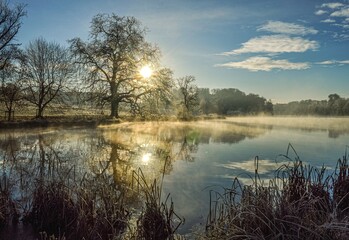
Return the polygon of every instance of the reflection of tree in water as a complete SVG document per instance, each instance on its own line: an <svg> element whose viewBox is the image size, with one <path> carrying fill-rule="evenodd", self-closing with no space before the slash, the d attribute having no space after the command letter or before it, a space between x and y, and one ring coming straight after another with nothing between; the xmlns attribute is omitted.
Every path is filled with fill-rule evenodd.
<svg viewBox="0 0 349 240"><path fill-rule="evenodd" d="M76 205L82 204L90 207L79 210L84 211L86 217L98 218L93 221L94 226L88 227L92 231L99 231L95 233L80 233L89 235L98 234L108 234L120 228L120 222L128 214L120 204L123 197L124 186L115 181L114 175L108 171L104 172L105 166L104 161L113 163L114 159L125 160L125 156L119 153L120 148L116 146L109 148L101 135L93 134L62 132L54 131L50 133L34 134L16 134L0 135L0 159L2 173L1 186L10 189L8 193L13 202L13 207L24 220L31 222L40 230L42 226L48 226L58 217L68 213L59 211L67 211L66 207L53 209L52 214L58 213L50 219L42 220L41 216L48 216L52 213L42 210L45 205L44 197L49 197L47 204L59 203L60 197L64 197L63 201L70 204L72 211L76 211ZM7 238L6 231L0 231L0 238ZM59 227L58 222L52 231ZM50 200L49 193L55 198ZM81 202L81 195L84 200L88 202ZM34 237L28 236L28 238L37 239ZM66 239L75 239L71 236ZM106 156L111 158L106 160Z"/></svg>
<svg viewBox="0 0 349 240"><path fill-rule="evenodd" d="M340 137L341 135L345 135L349 134L349 129L338 130L334 130L330 129L328 131L328 137L331 138L335 138L333 139Z"/></svg>
<svg viewBox="0 0 349 240"><path fill-rule="evenodd" d="M7 134L5 134L4 139L0 139L0 147L1 153L0 151L0 156L2 156L2 160L1 158L0 161L4 161L3 162L7 161L11 161L11 159L16 159L16 155L20 148L20 144L13 134L9 133Z"/></svg>
<svg viewBox="0 0 349 240"><path fill-rule="evenodd" d="M118 125L113 129L103 130L103 135L111 149L109 159L113 166L113 171L117 177L115 181L129 181L133 171L136 171L139 167L143 171L148 174L150 179L157 178L163 171L162 167L166 167L165 172L169 174L173 167L173 161L178 160L183 160L191 162L195 160L195 154L198 150L201 144L208 144L211 142L236 143L247 138L253 138L265 133L271 128L258 127L254 128L250 126L214 122L210 123L204 122L182 123L177 122L173 123L166 122L162 123L151 123L127 123Z"/></svg>
<svg viewBox="0 0 349 240"><path fill-rule="evenodd" d="M120 124L117 128L99 131L82 130L77 132L65 131L46 131L41 134L9 133L2 135L0 142L1 159L5 162L11 162L13 167L21 177L26 175L30 178L37 178L44 182L46 178L55 179L63 179L73 171L75 180L82 178L86 171L96 176L106 173L113 175L115 184L129 184L132 180L132 173L139 168L152 179L159 177L164 170L167 175L173 170L173 161L177 160L194 161L196 153L201 144L208 144L212 142L236 143L246 138L251 138L263 134L266 130L262 128L251 129L244 126L237 126L230 124L207 123L196 122L192 123L158 123Z"/></svg>
<svg viewBox="0 0 349 240"><path fill-rule="evenodd" d="M140 135L132 132L115 131L111 132L105 132L104 137L110 149L110 156L107 165L111 169L116 183L132 185L133 173L138 171L141 168L145 176L150 182L154 179L159 178L162 172L164 171L169 173L172 169L171 156L171 145L167 142L158 142L155 137Z"/></svg>
<svg viewBox="0 0 349 240"><path fill-rule="evenodd" d="M214 142L221 143L228 143L233 144L238 143L243 140L246 139L246 135L233 133L226 132L228 133L223 133L219 135L219 137L214 139Z"/></svg>
<svg viewBox="0 0 349 240"><path fill-rule="evenodd" d="M183 138L182 143L179 143L179 150L175 158L179 160L184 160L189 162L193 162L195 159L195 157L193 156L198 150L198 146L201 138L199 133L195 131L193 131L185 132L187 131L183 132Z"/></svg>
<svg viewBox="0 0 349 240"><path fill-rule="evenodd" d="M170 174L173 169L173 165L175 160L194 161L195 155L201 144L208 144L213 141L235 142L243 136L252 137L263 134L264 130L242 134L245 130L239 129L232 130L231 126L215 126L205 125L197 122L192 124L172 123L139 123L125 125L121 124L115 128L106 130L86 129L75 130L71 129L40 130L36 133L31 132L27 133L18 131L13 133L0 133L0 162L2 169L2 173L11 189L18 210L23 216L30 215L33 205L33 196L38 188L50 187L49 183L62 182L67 190L80 189L94 197L103 196L104 201L98 205L109 211L113 209L111 196L124 197L125 204L131 204L135 196L129 191L135 181L134 177L136 172L140 169L149 182L161 178L163 173Z"/></svg>
<svg viewBox="0 0 349 240"><path fill-rule="evenodd" d="M131 178L132 174L132 167L130 164L130 160L132 156L132 151L128 148L127 147L117 143L109 143L111 148L110 153L110 157L108 161L108 165L111 164L112 170L112 174L116 185L125 185L131 182L130 176Z"/></svg>

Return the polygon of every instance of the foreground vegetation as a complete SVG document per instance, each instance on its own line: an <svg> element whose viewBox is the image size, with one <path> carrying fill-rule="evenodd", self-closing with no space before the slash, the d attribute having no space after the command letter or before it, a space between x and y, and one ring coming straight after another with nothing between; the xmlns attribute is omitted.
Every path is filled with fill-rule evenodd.
<svg viewBox="0 0 349 240"><path fill-rule="evenodd" d="M342 159L338 160L337 169L332 175L328 175L325 168L318 169L304 164L298 156L292 161L287 155L283 156L292 162L283 166L276 172L276 176L267 183L260 179L258 173L258 158L255 159L255 174L252 185L242 185L237 178L233 181L231 188L225 189L223 193L216 193L211 202L211 211L208 217L205 239L347 239L349 235L349 195L349 172L347 156L347 151ZM290 144L289 150L294 150Z"/></svg>
<svg viewBox="0 0 349 240"><path fill-rule="evenodd" d="M141 171L134 172L133 185L122 186L115 184L113 176L104 171L99 174L84 174L82 178L78 179L78 172L72 167L66 172L55 172L54 168L46 172L38 172L33 185L29 186L25 174L17 179L7 178L5 174L0 183L1 190L0 195L0 237L17 238L9 233L2 233L3 229L16 227L18 223L31 226L34 233L26 236L26 239L99 239L174 239L174 233L182 221L174 212L174 205L167 200L163 202L161 196L161 188L156 180L148 183ZM140 205L141 213L136 212L130 202L135 202ZM17 193L13 191L13 181L21 182ZM15 198L16 193L20 195L21 199ZM137 221L134 227L131 221ZM141 199L145 198L144 205ZM177 224L173 221L178 219Z"/></svg>

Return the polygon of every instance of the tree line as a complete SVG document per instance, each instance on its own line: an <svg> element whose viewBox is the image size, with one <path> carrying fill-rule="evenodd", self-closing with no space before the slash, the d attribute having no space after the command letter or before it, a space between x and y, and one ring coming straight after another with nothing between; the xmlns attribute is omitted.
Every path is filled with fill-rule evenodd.
<svg viewBox="0 0 349 240"><path fill-rule="evenodd" d="M68 40L68 48L54 42L49 42L43 38L38 38L30 42L26 47L22 48L14 39L22 24L22 18L26 15L25 6L20 4L11 7L8 2L0 0L0 100L7 113L8 120L11 120L11 115L17 106L28 104L36 108L35 118L44 118L44 113L48 106L62 104L71 105L74 101L71 97L84 96L83 101L89 104L94 104L100 108L109 108L110 117L119 118L121 110L146 118L152 116L175 114L179 119L190 119L196 114L240 114L264 112L272 113L272 104L263 98L253 94L248 95L236 89L198 89L194 76L187 76L174 79L172 70L161 66L160 59L160 49L155 45L146 41L146 30L135 17L121 17L114 14L99 14L93 17L90 27L89 39L85 41L78 37ZM151 76L144 77L140 73L140 69L144 66L149 66L153 71Z"/></svg>
<svg viewBox="0 0 349 240"><path fill-rule="evenodd" d="M260 96L256 94L247 94L237 89L233 88L226 89L214 89L211 91L208 89L199 89L199 105L202 113L206 114L211 113L216 113L222 115L243 115L258 114L262 113L272 115L273 113L273 105L270 100L266 100L265 98Z"/></svg>
<svg viewBox="0 0 349 240"><path fill-rule="evenodd" d="M280 115L308 115L331 116L345 116L349 115L349 98L344 98L339 95L335 93L329 95L327 100L309 100L295 101L285 104L278 104L274 105L274 110L275 114Z"/></svg>

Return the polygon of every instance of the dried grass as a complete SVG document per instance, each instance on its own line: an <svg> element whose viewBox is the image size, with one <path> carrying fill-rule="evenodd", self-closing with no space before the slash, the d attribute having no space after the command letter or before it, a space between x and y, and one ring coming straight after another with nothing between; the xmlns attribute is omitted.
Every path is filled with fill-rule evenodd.
<svg viewBox="0 0 349 240"><path fill-rule="evenodd" d="M134 179L136 180L137 188L141 190L141 194L144 196L145 200L144 207L137 221L137 227L136 232L133 238L142 240L163 239L175 239L175 233L180 225L184 222L175 212L174 209L174 204L170 198L170 194L168 194L164 202L161 195L162 193L162 182L164 175L163 175L159 185L156 179L150 184L147 183L142 171L139 168L138 172L134 172ZM165 172L166 166L166 160L163 173Z"/></svg>
<svg viewBox="0 0 349 240"><path fill-rule="evenodd" d="M304 165L291 145L290 145L287 154L282 156L290 160L288 154L290 149L297 155L289 165L285 165L278 170L274 179L267 184L259 179L258 170L258 158L256 158L256 170L253 184L249 186L242 186L237 178L233 181L232 188L224 189L224 193L211 192L212 197L210 203L211 209L206 226L206 233L201 239L347 239L349 235L348 211L349 203L349 183L347 159L347 154L339 161L338 170L332 175L326 176L325 168L318 169Z"/></svg>

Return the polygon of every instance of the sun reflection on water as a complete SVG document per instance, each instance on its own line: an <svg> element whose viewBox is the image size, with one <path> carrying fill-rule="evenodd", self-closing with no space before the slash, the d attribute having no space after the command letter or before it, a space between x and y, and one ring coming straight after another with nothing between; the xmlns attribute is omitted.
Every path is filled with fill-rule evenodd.
<svg viewBox="0 0 349 240"><path fill-rule="evenodd" d="M144 155L143 153L142 159L142 163L146 165L148 164L151 159L152 154L150 153L145 153Z"/></svg>

